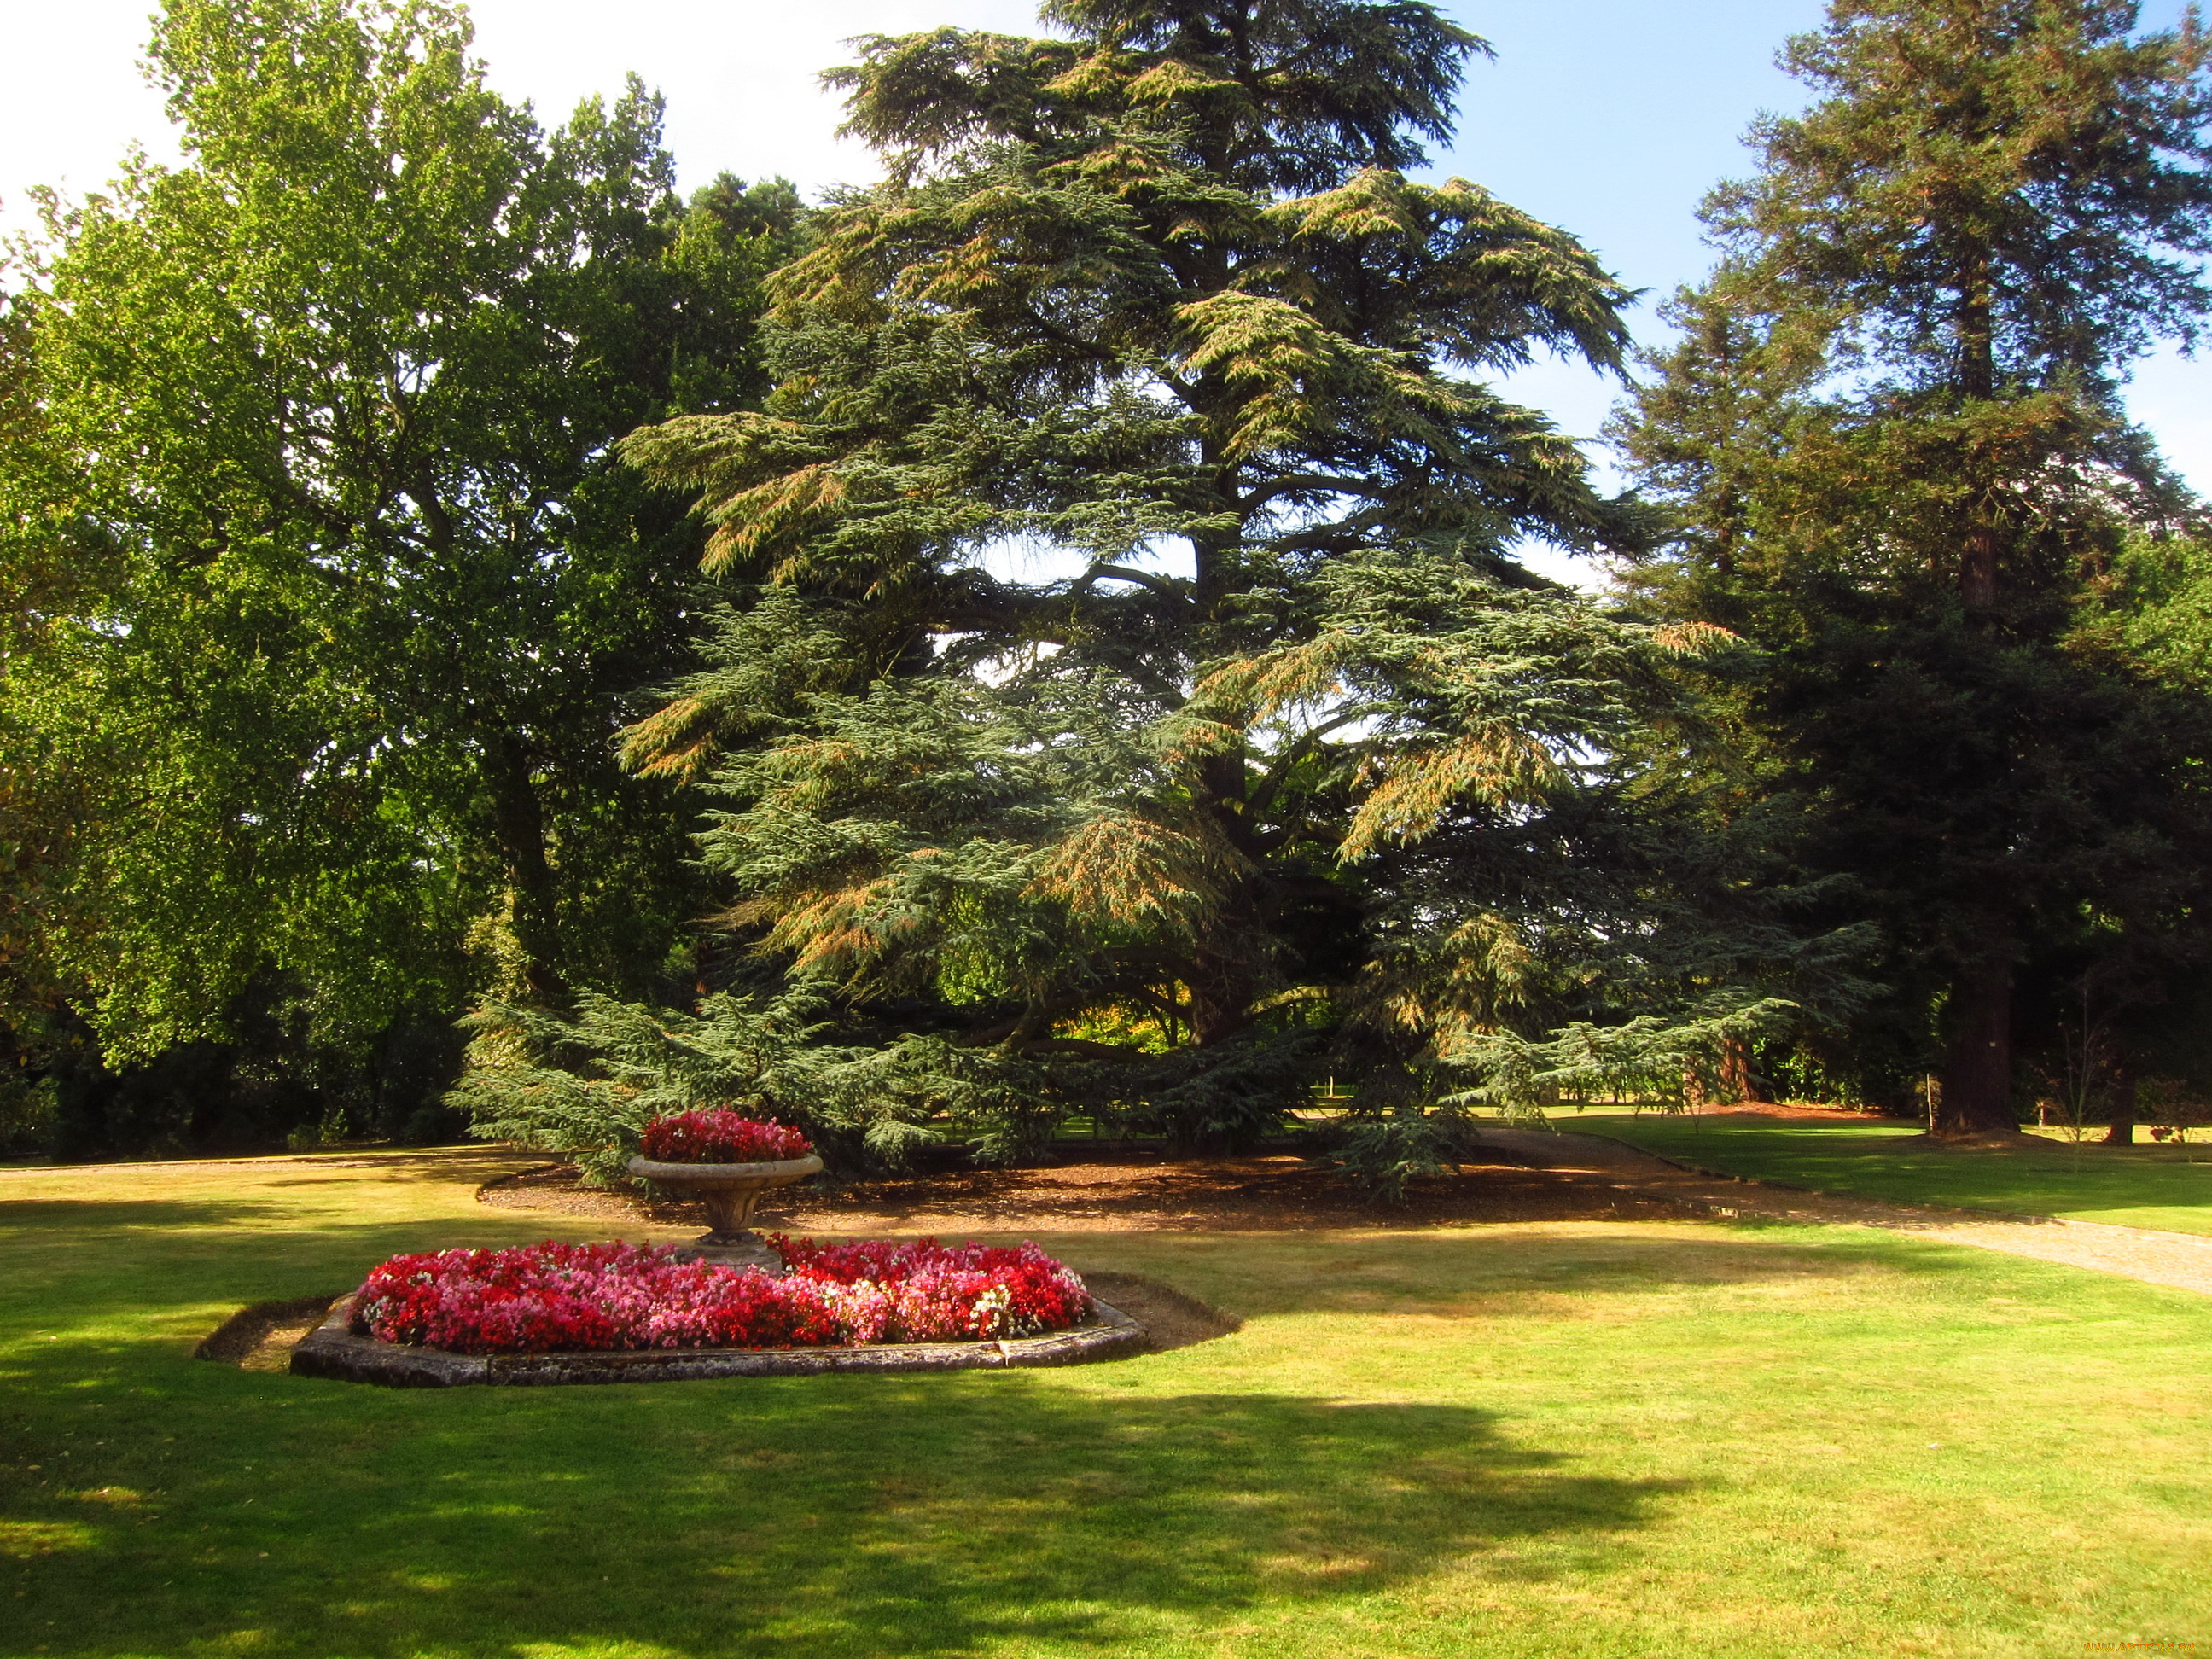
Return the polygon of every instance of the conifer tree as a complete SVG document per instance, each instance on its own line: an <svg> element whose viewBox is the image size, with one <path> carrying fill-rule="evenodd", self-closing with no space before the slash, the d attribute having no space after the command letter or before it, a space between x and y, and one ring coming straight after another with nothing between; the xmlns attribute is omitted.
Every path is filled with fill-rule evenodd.
<svg viewBox="0 0 2212 1659"><path fill-rule="evenodd" d="M1574 444L1482 379L1554 352L1612 371L1623 361L1625 292L1583 246L1463 179L1413 181L1479 41L1415 0L1054 0L1052 40L945 30L865 41L861 63L834 76L890 178L833 205L809 252L771 281L776 391L764 412L677 419L634 435L625 453L655 480L697 489L713 532L705 563L730 593L702 674L628 736L635 766L708 782L724 802L705 854L734 891L732 933L792 973L832 981L879 1017L1030 1064L1053 1060L1194 1140L1249 1133L1298 1097L1308 1032L1340 1029L1335 1065L1363 1066L1367 1100L1499 1026L1613 1008L1666 977L1650 912L1658 854L1629 829L1652 790L1649 736L1674 714L1658 664L1700 635L1654 635L1528 574L1512 552L1528 536L1585 547L1633 537L1633 518L1593 492ZM1021 581L990 571L1010 550L1044 550L1070 562L1063 580Z"/></svg>
<svg viewBox="0 0 2212 1659"><path fill-rule="evenodd" d="M2204 45L2195 28L2138 36L2132 0L1833 0L1824 27L1790 42L1783 61L1818 94L1804 114L1758 125L1759 173L1715 191L1705 211L1723 263L1672 314L1683 332L1620 430L1648 484L1680 511L1680 534L1642 578L1674 616L1734 629L1765 650L1737 682L1759 755L1755 787L1806 873L1854 883L1850 908L1884 922L1898 998L1941 1010L1933 1055L1898 1044L1895 1066L1941 1066L1941 1131L1962 1135L2013 1127L2014 991L2085 940L2104 952L2178 939L2196 926L2204 805L2191 769L2205 739L2200 704L2164 690L2089 619L2131 532L2162 533L2195 510L2118 400L2128 364L2157 338L2195 339L2209 299L2198 263L2212 245Z"/></svg>

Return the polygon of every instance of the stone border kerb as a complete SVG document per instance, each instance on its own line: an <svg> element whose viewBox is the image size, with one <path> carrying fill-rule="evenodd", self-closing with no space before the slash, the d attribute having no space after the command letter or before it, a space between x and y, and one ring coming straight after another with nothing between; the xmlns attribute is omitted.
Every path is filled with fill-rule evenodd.
<svg viewBox="0 0 2212 1659"><path fill-rule="evenodd" d="M1141 1323L1094 1297L1091 1300L1091 1324L1030 1338L959 1343L890 1344L838 1348L636 1350L478 1356L396 1344L352 1333L349 1320L358 1291L341 1298L319 1326L293 1348L289 1370L295 1375L408 1388L494 1385L522 1386L692 1380L742 1376L805 1376L838 1372L906 1372L1058 1366L1114 1358L1143 1352L1148 1340Z"/></svg>

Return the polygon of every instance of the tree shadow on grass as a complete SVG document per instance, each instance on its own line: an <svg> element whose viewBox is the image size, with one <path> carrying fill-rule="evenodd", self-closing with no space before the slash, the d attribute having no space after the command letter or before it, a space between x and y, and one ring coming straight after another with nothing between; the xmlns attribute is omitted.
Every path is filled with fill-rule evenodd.
<svg viewBox="0 0 2212 1659"><path fill-rule="evenodd" d="M1524 1233L1470 1229L1401 1239L1355 1240L1310 1254L1264 1277L1243 1268L1230 1248L1145 1265L1142 1270L1242 1316L1413 1312L1555 1315L1559 1296L1634 1297L1704 1288L1824 1286L1844 1291L1891 1278L1940 1279L1984 1264L1985 1253L1868 1230L1718 1223L1681 1224L1663 1231L1588 1231L1532 1238ZM1089 1239L1072 1234L1048 1243L1080 1269L1090 1257Z"/></svg>
<svg viewBox="0 0 2212 1659"><path fill-rule="evenodd" d="M497 1176L521 1169L558 1163L544 1153L521 1152L497 1146L434 1151L414 1153L376 1153L352 1157L325 1155L302 1163L301 1175L292 1176L257 1175L256 1185L271 1188L305 1188L361 1181L368 1171L380 1183L465 1186L472 1189Z"/></svg>
<svg viewBox="0 0 2212 1659"><path fill-rule="evenodd" d="M222 1200L54 1199L0 1200L0 1231L26 1235L45 1232L70 1235L72 1239L111 1234L252 1226L296 1215L295 1208L283 1202L248 1199Z"/></svg>
<svg viewBox="0 0 2212 1659"><path fill-rule="evenodd" d="M1788 1125L1748 1116L1714 1120L1701 1137L1673 1128L1614 1137L1673 1159L1813 1191L1904 1204L2032 1215L2106 1205L2200 1212L2212 1206L2212 1160L2192 1167L2179 1161L2179 1148L2081 1146L2029 1135L2008 1144L1961 1145L1929 1139L1924 1133L1869 1132L1856 1126Z"/></svg>
<svg viewBox="0 0 2212 1659"><path fill-rule="evenodd" d="M1106 1648L1165 1631L1199 1632L1271 1605L1327 1602L1377 1590L1469 1559L1512 1577L1548 1577L1624 1550L1683 1483L1608 1478L1501 1437L1490 1413L1451 1405L1344 1403L1251 1393L1115 1398L1017 1374L963 1378L849 1378L405 1396L314 1385L320 1454L294 1460L264 1449L256 1474L211 1469L163 1500L161 1519L40 1562L37 1608L70 1608L48 1629L54 1655L175 1651L188 1636L290 1652L386 1655L624 1652L689 1658L769 1651L858 1656L966 1653L1002 1640Z"/></svg>
<svg viewBox="0 0 2212 1659"><path fill-rule="evenodd" d="M282 1203L243 1199L195 1200L63 1200L0 1206L0 1346L10 1328L33 1322L64 1338L60 1349L38 1352L39 1370L77 1364L67 1333L117 1320L158 1321L172 1311L350 1291L378 1261L397 1254L465 1246L512 1245L593 1231L548 1224L548 1218L511 1218L496 1212L345 1224Z"/></svg>
<svg viewBox="0 0 2212 1659"><path fill-rule="evenodd" d="M223 1291L216 1282L227 1269L256 1284L287 1262L343 1263L355 1283L375 1263L392 1253L469 1245L504 1245L594 1229L562 1228L556 1218L507 1216L498 1212L346 1222L280 1200L68 1200L0 1205L0 1233L14 1252L57 1255L76 1261L89 1274L131 1287L134 1306L174 1291L182 1300Z"/></svg>
<svg viewBox="0 0 2212 1659"><path fill-rule="evenodd" d="M1982 1253L1853 1230L1826 1229L1801 1243L1793 1228L1699 1224L1652 1231L1591 1231L1541 1237L1480 1229L1337 1242L1259 1277L1241 1267L1237 1239L1213 1235L1208 1249L1178 1264L1125 1261L1107 1236L1037 1234L1076 1266L1133 1267L1239 1315L1465 1311L1472 1300L1489 1313L1546 1312L1559 1294L1632 1296L1692 1288L1815 1281L1838 1285L1880 1275L1944 1276L1982 1262ZM643 1229L610 1227L590 1218L557 1218L484 1209L469 1215L346 1223L249 1198L197 1200L67 1200L0 1206L21 1274L0 1274L0 1300L14 1301L34 1285L45 1301L67 1283L46 1328L217 1302L237 1307L260 1300L349 1291L375 1263L396 1254L459 1246L506 1246L558 1236L641 1236ZM1275 1262L1279 1246L1258 1251Z"/></svg>

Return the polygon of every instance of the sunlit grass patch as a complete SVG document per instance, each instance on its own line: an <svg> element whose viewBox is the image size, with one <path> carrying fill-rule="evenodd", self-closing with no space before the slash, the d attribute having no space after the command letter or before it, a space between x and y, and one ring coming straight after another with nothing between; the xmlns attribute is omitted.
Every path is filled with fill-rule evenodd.
<svg viewBox="0 0 2212 1659"><path fill-rule="evenodd" d="M2030 1136L2014 1147L1953 1147L1928 1140L1910 1123L1848 1119L1774 1118L1751 1114L1670 1115L1594 1110L1557 1114L1561 1128L1605 1133L1697 1167L1825 1191L1901 1202L2064 1218L2212 1235L2212 1147L2149 1145L2111 1147Z"/></svg>
<svg viewBox="0 0 2212 1659"><path fill-rule="evenodd" d="M392 1249L590 1233L592 1226L475 1205L471 1172L384 1182L372 1167L298 1187L284 1164L194 1175L0 1174L0 1317L11 1376L0 1410L0 1512L29 1547L0 1556L0 1614L16 1650L101 1656L212 1653L655 1659L746 1655L1664 1655L2050 1654L2139 1632L2204 1635L2212 1607L2198 1565L2212 1540L2212 1303L2181 1292L1856 1229L1635 1222L1272 1234L1070 1233L1039 1240L1079 1267L1145 1273L1244 1316L1237 1333L1145 1359L1058 1371L410 1393L305 1380L191 1359L191 1343L237 1306L347 1285Z"/></svg>

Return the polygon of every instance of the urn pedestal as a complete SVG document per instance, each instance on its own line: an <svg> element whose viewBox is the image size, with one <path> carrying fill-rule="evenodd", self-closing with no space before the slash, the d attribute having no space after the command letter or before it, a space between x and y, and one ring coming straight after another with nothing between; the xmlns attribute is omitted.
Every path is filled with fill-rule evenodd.
<svg viewBox="0 0 2212 1659"><path fill-rule="evenodd" d="M821 1171L824 1165L817 1155L801 1158L754 1164L706 1164L666 1163L634 1156L627 1164L629 1173L669 1188L697 1195L705 1204L711 1228L680 1254L684 1260L704 1260L736 1267L755 1266L774 1273L781 1272L781 1260L747 1224L763 1193L794 1183Z"/></svg>

